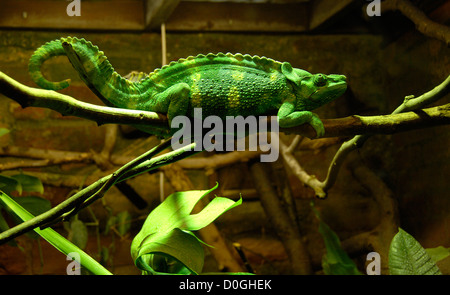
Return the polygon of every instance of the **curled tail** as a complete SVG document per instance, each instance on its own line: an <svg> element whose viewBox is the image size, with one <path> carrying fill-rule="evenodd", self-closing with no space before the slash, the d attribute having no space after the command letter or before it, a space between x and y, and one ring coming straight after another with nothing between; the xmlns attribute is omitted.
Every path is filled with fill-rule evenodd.
<svg viewBox="0 0 450 295"><path fill-rule="evenodd" d="M59 39L54 41L48 42L36 50L30 59L29 64L29 72L33 80L36 84L42 88L50 90L60 90L68 87L70 83L70 78L59 82L51 82L46 79L42 74L40 69L43 63L50 58L55 56L66 55L66 54Z"/></svg>
<svg viewBox="0 0 450 295"><path fill-rule="evenodd" d="M147 78L134 82L126 79L116 72L102 51L99 51L98 47L88 41L74 37L66 37L46 43L36 50L29 61L29 70L31 77L36 84L45 89L54 90L59 90L68 87L70 83L70 78L56 83L49 81L41 74L41 67L44 62L54 56L65 55L69 57L73 66L79 73L80 77L95 94L107 105L116 107L132 109L138 109L140 105L149 100L152 94L153 82Z"/></svg>

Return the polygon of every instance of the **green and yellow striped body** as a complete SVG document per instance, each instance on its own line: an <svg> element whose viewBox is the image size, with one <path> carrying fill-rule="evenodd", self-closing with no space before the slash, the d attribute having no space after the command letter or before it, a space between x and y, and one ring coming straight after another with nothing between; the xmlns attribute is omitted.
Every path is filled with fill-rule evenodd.
<svg viewBox="0 0 450 295"><path fill-rule="evenodd" d="M265 58L253 57L246 55L219 54L215 55L201 55L180 60L150 74L149 78L154 82L157 93L162 93L174 85L184 83L189 86L189 103L187 111L187 115L193 116L193 108L202 108L203 116L215 115L220 117L241 115L245 116L262 114L272 111L277 111L281 105L283 96L290 93L285 76L280 71L281 64ZM152 108L151 101L147 105ZM158 111L167 112L167 110L154 110Z"/></svg>

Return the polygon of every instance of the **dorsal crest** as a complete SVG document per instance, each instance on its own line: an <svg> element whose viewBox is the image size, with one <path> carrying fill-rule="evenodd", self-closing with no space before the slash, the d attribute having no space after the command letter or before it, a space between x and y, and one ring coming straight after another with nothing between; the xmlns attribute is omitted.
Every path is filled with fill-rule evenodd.
<svg viewBox="0 0 450 295"><path fill-rule="evenodd" d="M202 54L195 56L190 56L186 58L182 58L177 61L174 61L156 70L149 74L149 78L153 80L157 83L173 75L178 75L182 72L191 70L195 71L195 68L200 68L204 66L219 65L224 66L229 65L258 70L268 73L275 71L281 72L281 63L272 59L264 57L254 56L247 54L244 55L239 53L235 54L229 53L220 53L214 54L210 53L206 55Z"/></svg>

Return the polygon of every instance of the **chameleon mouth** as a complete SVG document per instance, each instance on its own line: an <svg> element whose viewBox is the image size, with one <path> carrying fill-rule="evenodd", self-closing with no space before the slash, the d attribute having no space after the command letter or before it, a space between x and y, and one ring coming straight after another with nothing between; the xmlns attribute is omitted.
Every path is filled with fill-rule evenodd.
<svg viewBox="0 0 450 295"><path fill-rule="evenodd" d="M333 83L333 85L328 85L316 90L309 95L308 99L315 101L327 102L332 100L340 96L346 91L347 87L346 81L342 81L342 82Z"/></svg>

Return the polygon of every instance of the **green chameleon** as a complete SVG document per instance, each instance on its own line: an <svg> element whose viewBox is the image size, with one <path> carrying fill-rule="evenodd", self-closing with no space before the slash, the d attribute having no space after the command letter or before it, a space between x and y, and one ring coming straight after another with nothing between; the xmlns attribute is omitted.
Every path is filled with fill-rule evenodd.
<svg viewBox="0 0 450 295"><path fill-rule="evenodd" d="M346 77L342 75L311 74L304 70L294 68L287 62L281 63L265 57L237 54L223 53L192 56L173 62L147 75L143 74L134 77L135 81L123 77L116 72L103 53L89 41L72 37L66 37L46 43L35 51L29 62L29 71L36 84L45 89L58 90L68 87L71 80L51 82L44 78L40 69L42 64L48 59L54 56L67 55L82 79L101 100L109 106L121 108L150 111L167 114L170 123L173 118L180 115L192 117L195 108L201 108L203 117L214 115L223 119L227 116L255 116L273 113L277 113L279 126L284 128L309 123L315 130L318 137L324 135L324 127L318 116L311 111L341 96L346 90Z"/></svg>

